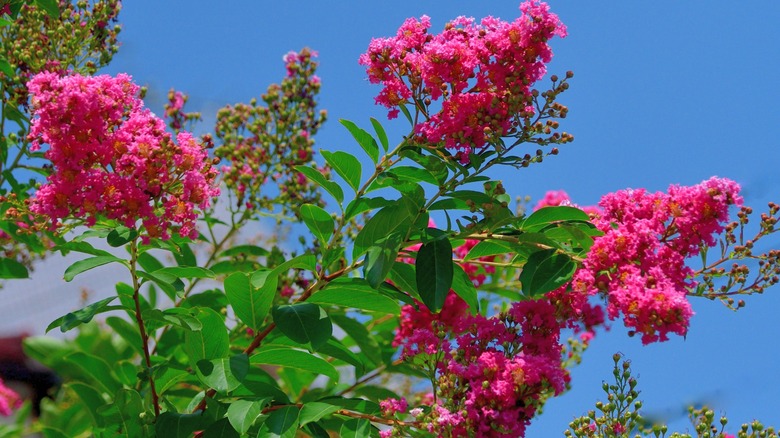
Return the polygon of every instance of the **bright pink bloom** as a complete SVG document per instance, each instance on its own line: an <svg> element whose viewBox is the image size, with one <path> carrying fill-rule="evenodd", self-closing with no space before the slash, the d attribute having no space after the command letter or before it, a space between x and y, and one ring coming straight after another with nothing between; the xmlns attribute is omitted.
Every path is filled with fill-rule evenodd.
<svg viewBox="0 0 780 438"><path fill-rule="evenodd" d="M642 343L668 340L668 333L685 335L693 312L687 298L688 291L697 285L692 279L693 272L685 263L685 259L698 254L701 247L715 245L715 235L722 231L727 220L729 207L742 204L739 185L729 179L712 178L693 187L671 186L667 193L649 193L644 190L625 190L605 195L599 204L603 210L594 223L605 235L597 237L581 269L576 272L570 285L549 295L571 308L574 316L586 304L588 295L602 294L607 297L609 318L614 319L622 317L625 325L642 335Z"/></svg>
<svg viewBox="0 0 780 438"><path fill-rule="evenodd" d="M0 415L4 416L8 416L12 415L12 411L19 408L22 403L20 396L14 391L5 386L1 378L0 380Z"/></svg>
<svg viewBox="0 0 780 438"><path fill-rule="evenodd" d="M424 141L461 152L460 160L467 163L469 152L484 148L486 144L510 133L513 119L520 114L534 111L529 104L531 86L546 73L546 65L552 59L552 52L547 42L554 36L566 36L566 28L544 2L528 1L519 6L523 15L511 23L488 17L478 23L472 18L460 17L448 23L440 34L429 35L430 20L426 15L417 20L410 18L400 27L395 37L374 39L358 61L365 66L370 81L383 86L375 103L388 107L390 119L397 116L399 106L406 104L418 105L428 99L441 102L441 108L437 113L426 104L421 110L426 119L415 127L415 131Z"/></svg>
<svg viewBox="0 0 780 438"><path fill-rule="evenodd" d="M388 417L393 416L397 413L405 413L408 408L408 404L405 398L397 399L393 398L389 398L384 400L380 401L380 407L384 416Z"/></svg>
<svg viewBox="0 0 780 438"><path fill-rule="evenodd" d="M180 132L175 140L166 132L164 123L146 108L138 96L138 88L127 75L86 77L79 75L62 76L54 73L39 73L27 84L32 96L31 150L37 150L44 143L50 145L46 155L55 170L37 193L31 208L34 212L49 216L54 227L62 219L72 216L84 218L90 226L100 217L117 220L131 228L140 220L148 237L168 238L171 226L179 225L179 235L196 237L195 221L197 216L194 209L207 207L218 191L214 184L216 172L211 166L206 151L189 133Z"/></svg>

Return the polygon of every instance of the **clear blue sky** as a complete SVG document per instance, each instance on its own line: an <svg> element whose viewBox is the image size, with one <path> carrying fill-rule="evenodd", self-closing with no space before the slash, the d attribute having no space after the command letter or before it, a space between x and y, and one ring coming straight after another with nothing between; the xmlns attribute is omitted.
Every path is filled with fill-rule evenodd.
<svg viewBox="0 0 780 438"><path fill-rule="evenodd" d="M510 194L540 197L547 189L564 189L580 204L594 204L603 193L631 186L662 190L671 183L692 184L716 175L735 179L743 185L746 202L760 208L770 200L780 201L780 143L778 139L780 88L780 4L775 0L744 2L709 1L597 2L552 0L552 6L569 28L569 38L554 41L555 56L551 73L576 72L569 91L561 97L571 112L562 127L575 135L575 143L561 147L561 154L540 166L501 175ZM282 54L308 46L320 52L322 84L321 107L328 109L331 118L317 139L317 146L330 149L352 148L350 138L335 120L343 117L365 125L371 115L382 120L386 112L372 104L378 88L369 84L357 59L372 37L392 35L407 16L431 15L435 31L456 15L517 17L517 1L387 1L383 2L307 1L166 1L135 0L123 3L121 48L108 72L126 72L150 87L149 105L160 115L165 92L172 87L191 93L191 108L204 112L204 130L211 130L216 109L226 104L250 100L283 75ZM544 414L529 428L528 437L559 436L574 415L586 412L601 395L601 380L610 377L611 355L618 350L632 359L648 412L680 420L686 403L706 400L719 412L726 411L737 425L755 417L780 425L777 395L780 391L780 353L777 349L776 309L780 308L780 287L763 296L747 298L748 307L735 314L714 301L694 300L696 313L688 337L642 348L639 339L628 338L619 324L596 338L582 365L574 370L572 392L550 402ZM387 126L397 137L407 128L400 119Z"/></svg>

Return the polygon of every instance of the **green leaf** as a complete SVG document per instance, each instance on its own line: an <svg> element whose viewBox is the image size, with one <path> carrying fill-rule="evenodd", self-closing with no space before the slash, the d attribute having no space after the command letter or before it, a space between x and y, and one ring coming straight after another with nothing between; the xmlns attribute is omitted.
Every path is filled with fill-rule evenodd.
<svg viewBox="0 0 780 438"><path fill-rule="evenodd" d="M219 256L221 258L225 257L242 256L264 256L269 254L269 251L259 246L246 244L247 245L238 245L230 248L220 253Z"/></svg>
<svg viewBox="0 0 780 438"><path fill-rule="evenodd" d="M66 356L64 359L68 362L75 365L87 376L92 380L90 383L96 384L109 394L113 394L121 388L121 384L113 374L110 366L102 359L98 357L81 351L77 351Z"/></svg>
<svg viewBox="0 0 780 438"><path fill-rule="evenodd" d="M60 15L60 11L56 0L34 0L35 4L39 7L46 11L47 14L53 19L57 19Z"/></svg>
<svg viewBox="0 0 780 438"><path fill-rule="evenodd" d="M391 234L405 235L412 226L412 220L410 212L406 206L397 203L385 207L380 210L369 220L358 234L353 247L353 258L357 258L366 252L372 246L384 239Z"/></svg>
<svg viewBox="0 0 780 438"><path fill-rule="evenodd" d="M406 105L407 104L401 104L397 106L405 116L410 124L410 125L414 126L415 124L413 120L412 116L409 110Z"/></svg>
<svg viewBox="0 0 780 438"><path fill-rule="evenodd" d="M374 198L359 197L351 201L348 205L345 211L345 219L350 219L361 213L380 208L393 204L395 201L388 200L380 197Z"/></svg>
<svg viewBox="0 0 780 438"><path fill-rule="evenodd" d="M567 255L558 253L553 249L535 252L531 255L524 266L519 278L522 284L522 290L525 295L529 297L537 297L556 289L569 281L576 270L576 263Z"/></svg>
<svg viewBox="0 0 780 438"><path fill-rule="evenodd" d="M58 327L64 333L82 324L90 322L95 315L112 310L116 310L118 307L109 307L110 303L117 298L115 295L114 297L110 297L88 305L81 309L67 314L57 319L50 323L46 330L47 334L51 330Z"/></svg>
<svg viewBox="0 0 780 438"><path fill-rule="evenodd" d="M291 269L303 269L311 271L316 270L316 257L312 254L302 254L280 264L271 271L272 275L280 275L285 273ZM252 275L252 283L255 284L255 280L256 275ZM259 288L259 285L255 285Z"/></svg>
<svg viewBox="0 0 780 438"><path fill-rule="evenodd" d="M342 151L330 152L325 150L321 150L321 153L332 169L343 178L356 193L359 189L362 176L362 168L359 160L352 155Z"/></svg>
<svg viewBox="0 0 780 438"><path fill-rule="evenodd" d="M29 118L17 108L11 105L7 105L3 107L5 119L16 122L19 126L23 128L29 124Z"/></svg>
<svg viewBox="0 0 780 438"><path fill-rule="evenodd" d="M142 424L139 420L139 416L143 413L143 403L140 395L137 391L128 389L121 389L116 393L113 404L106 404L99 408L98 412L105 420L109 424L108 428L117 436L132 438L143 436Z"/></svg>
<svg viewBox="0 0 780 438"><path fill-rule="evenodd" d="M261 414L264 406L271 400L267 398L253 401L247 400L238 400L232 403L228 408L227 413L227 417L230 423L236 431L243 435L250 429Z"/></svg>
<svg viewBox="0 0 780 438"><path fill-rule="evenodd" d="M384 281L395 263L404 237L399 233L391 233L385 238L368 248L364 264L364 277L373 288L378 288Z"/></svg>
<svg viewBox="0 0 780 438"><path fill-rule="evenodd" d="M363 324L353 319L343 315L333 314L332 319L357 344L361 351L375 366L383 363L381 351L376 339L372 336Z"/></svg>
<svg viewBox="0 0 780 438"><path fill-rule="evenodd" d="M334 231L335 227L335 221L328 212L316 205L312 204L305 204L300 207L301 217L308 228L319 241L321 246L326 247Z"/></svg>
<svg viewBox="0 0 780 438"><path fill-rule="evenodd" d="M72 251L98 256L113 256L110 252L100 249L94 248L94 246L85 241L71 241L58 245L51 250L54 251L60 251L64 256L67 252ZM144 252L141 256L146 255Z"/></svg>
<svg viewBox="0 0 780 438"><path fill-rule="evenodd" d="M300 427L308 423L318 421L322 418L340 409L339 407L331 404L316 402L305 403L300 412L299 419Z"/></svg>
<svg viewBox="0 0 780 438"><path fill-rule="evenodd" d="M320 346L327 342L332 333L332 323L326 312L320 307L315 304L307 303L300 303L298 304L277 306L273 308L272 315L278 329L289 338L298 343L306 345L310 345L312 349L316 351Z"/></svg>
<svg viewBox="0 0 780 438"><path fill-rule="evenodd" d="M248 275L243 273L234 273L225 279L224 286L228 301L232 307L237 317L248 326L255 330L259 329L263 324L266 317L270 309L276 292L277 280L277 276L270 276L259 289L253 286Z"/></svg>
<svg viewBox="0 0 780 438"><path fill-rule="evenodd" d="M389 143L387 134L383 127L379 121L372 117L370 119L379 140L385 152L387 152L389 148Z"/></svg>
<svg viewBox="0 0 780 438"><path fill-rule="evenodd" d="M64 280L68 282L72 280L75 276L84 272L103 265L115 262L123 263L123 260L115 256L111 255L112 256L97 256L78 261L69 266L64 273Z"/></svg>
<svg viewBox="0 0 780 438"><path fill-rule="evenodd" d="M299 165L294 168L313 182L320 186L330 194L339 204L343 204L344 196L343 191L337 183L327 180L320 171L310 166Z"/></svg>
<svg viewBox="0 0 780 438"><path fill-rule="evenodd" d="M334 366L319 357L315 356L308 352L277 345L270 345L260 348L250 359L250 363L255 365L259 364L264 365L274 365L324 375L338 382L339 375Z"/></svg>
<svg viewBox="0 0 780 438"><path fill-rule="evenodd" d="M7 77L11 78L15 76L16 76L16 71L14 69L5 57L0 57L0 71L2 71Z"/></svg>
<svg viewBox="0 0 780 438"><path fill-rule="evenodd" d="M174 438L190 438L194 432L204 429L210 423L210 418L200 413L186 414L182 414L171 412L163 412L157 419L155 423L155 429L157 437Z"/></svg>
<svg viewBox="0 0 780 438"><path fill-rule="evenodd" d="M99 391L95 388L87 384L75 382L64 385L74 392L85 406L92 420L93 426L102 427L104 423L104 419L98 413L98 409L106 404L106 402Z"/></svg>
<svg viewBox="0 0 780 438"><path fill-rule="evenodd" d="M167 309L163 311L154 308L143 311L142 316L147 323L155 322L162 323L162 325L173 325L187 330L198 331L202 329L202 323L194 315L193 309L173 308Z"/></svg>
<svg viewBox="0 0 780 438"><path fill-rule="evenodd" d="M64 357L73 351L77 347L71 342L66 342L62 340L46 336L34 336L25 338L22 345L26 356L37 361L50 368L56 368L61 365Z"/></svg>
<svg viewBox="0 0 780 438"><path fill-rule="evenodd" d="M507 254L513 252L511 243L495 240L484 240L477 243L468 253L463 260L466 261L477 259L482 257Z"/></svg>
<svg viewBox="0 0 780 438"><path fill-rule="evenodd" d="M588 222L590 219L588 215L581 210L574 207L566 206L556 206L552 207L545 207L538 210L526 218L521 227L523 231L530 232L536 232L541 230L553 223L569 221L581 221Z"/></svg>
<svg viewBox="0 0 780 438"><path fill-rule="evenodd" d="M299 423L298 419L299 415L299 408L296 406L286 406L272 412L270 416L265 420L257 436L259 438L294 438L297 433Z"/></svg>
<svg viewBox="0 0 780 438"><path fill-rule="evenodd" d="M9 258L0 258L0 279L14 279L29 278L29 273L27 267L21 263L13 259Z"/></svg>
<svg viewBox="0 0 780 438"><path fill-rule="evenodd" d="M110 231L106 238L108 244L113 247L120 247L133 240L138 237L138 232L134 229L122 226L120 226Z"/></svg>
<svg viewBox="0 0 780 438"><path fill-rule="evenodd" d="M355 367L355 371L357 376L363 375L365 371L365 363L353 352L332 336L331 339L318 350L318 353L343 361Z"/></svg>
<svg viewBox="0 0 780 438"><path fill-rule="evenodd" d="M348 410L370 415L376 414L380 412L380 406L376 403L366 400L358 398L347 398L336 396L328 397L317 400L320 402L331 404L342 408Z"/></svg>
<svg viewBox="0 0 780 438"><path fill-rule="evenodd" d="M174 241L172 237L171 241L174 246L176 250L171 252L173 255L176 261L179 266L197 266L197 259L189 244L188 244L186 239L184 242L178 241ZM175 239L178 236L174 236Z"/></svg>
<svg viewBox="0 0 780 438"><path fill-rule="evenodd" d="M184 286L183 282L176 277L168 274L164 274L159 275L155 273L150 273L143 271L137 271L136 273L138 277L152 282L159 286L167 295L172 301L176 299L177 293L183 291Z"/></svg>
<svg viewBox="0 0 780 438"><path fill-rule="evenodd" d="M372 427L370 420L359 418L361 419L351 419L343 423L339 435L342 438L364 438L371 437Z"/></svg>
<svg viewBox="0 0 780 438"><path fill-rule="evenodd" d="M373 137L366 131L359 127L351 121L343 119L339 119L340 123L346 127L361 147L368 155L374 163L378 163L379 152L379 148Z"/></svg>
<svg viewBox="0 0 780 438"><path fill-rule="evenodd" d="M434 313L438 312L442 307L451 287L453 280L452 246L449 239L445 238L436 238L422 244L418 252L415 263L417 288L424 304ZM428 232L434 231L439 235L440 231L429 227Z"/></svg>
<svg viewBox="0 0 780 438"><path fill-rule="evenodd" d="M249 367L249 362L246 354L239 354L226 358L222 358L210 360L201 360L196 363L196 372L201 382L221 393L227 393L237 388L243 381L247 374Z"/></svg>
<svg viewBox="0 0 780 438"><path fill-rule="evenodd" d="M324 288L313 294L306 302L317 304L341 306L347 308L398 315L400 312L400 307L397 302L380 293L363 279L355 278L340 278L331 282Z"/></svg>
<svg viewBox="0 0 780 438"><path fill-rule="evenodd" d="M475 314L479 312L479 303L477 290L472 281L460 265L454 264L454 272L452 288L456 294L466 302L469 306L471 313Z"/></svg>
<svg viewBox="0 0 780 438"><path fill-rule="evenodd" d="M143 252L138 255L137 261L141 268L148 272L154 272L165 267L159 260L148 252Z"/></svg>
<svg viewBox="0 0 780 438"><path fill-rule="evenodd" d="M202 360L209 360L227 357L229 353L229 339L223 318L215 311L209 308L199 308L197 316L198 320L202 323L202 329L199 331L186 331L185 336L184 349L193 365Z"/></svg>
<svg viewBox="0 0 780 438"><path fill-rule="evenodd" d="M172 267L164 267L153 272L152 273L162 278L166 278L163 276L172 276L176 278L214 278L215 274L208 269L195 266L174 266Z"/></svg>
<svg viewBox="0 0 780 438"><path fill-rule="evenodd" d="M126 320L116 316L111 316L106 319L106 324L113 329L113 331L121 336L130 346L134 348L141 354L142 343L138 327L132 324Z"/></svg>
<svg viewBox="0 0 780 438"><path fill-rule="evenodd" d="M414 265L406 263L396 263L392 268L389 274L389 278L399 290L408 293L412 296L419 299L420 297L416 282L416 271Z"/></svg>
<svg viewBox="0 0 780 438"><path fill-rule="evenodd" d="M228 418L223 418L208 426L203 432L200 438L240 438L239 434L233 427L230 422Z"/></svg>
<svg viewBox="0 0 780 438"><path fill-rule="evenodd" d="M409 166L397 166L386 172L396 177L401 181L420 182L425 182L435 186L439 185L438 181L430 172L425 169Z"/></svg>

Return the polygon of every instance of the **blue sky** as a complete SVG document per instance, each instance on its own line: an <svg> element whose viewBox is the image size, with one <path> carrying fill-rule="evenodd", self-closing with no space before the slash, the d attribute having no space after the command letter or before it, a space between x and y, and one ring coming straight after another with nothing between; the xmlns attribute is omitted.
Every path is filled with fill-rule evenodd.
<svg viewBox="0 0 780 438"><path fill-rule="evenodd" d="M631 186L663 191L670 183L693 184L715 175L732 178L743 185L746 202L758 210L771 200L780 201L780 141L774 130L779 124L780 81L775 78L780 66L780 2L760 0L745 3L718 1L589 2L552 0L551 6L569 28L569 37L554 41L555 57L549 72L561 75L568 70L576 72L569 91L560 97L570 110L562 128L575 135L574 143L561 147L561 154L523 171L507 171L499 175L510 194L540 198L547 189L563 189L582 205L596 203L602 194ZM134 0L123 4L121 47L107 73L126 72L150 88L148 105L160 115L166 91L172 87L191 94L191 108L204 112L203 132L213 129L214 114L219 107L258 96L284 74L282 54L308 46L320 52L321 107L328 109L330 118L317 137L317 148L353 150L350 137L335 120L344 117L364 126L372 116L384 121L386 111L372 104L379 87L369 84L357 59L373 37L392 35L407 16L429 15L437 32L447 20L459 15L481 17L489 14L510 20L519 14L516 1L406 1L376 2L317 1L275 2L236 0L230 2ZM681 421L686 403L705 401L738 424L757 418L780 425L776 401L780 388L780 354L775 346L778 333L774 309L780 305L780 287L760 297L748 297L746 308L735 314L716 302L694 300L695 315L688 337L642 348L639 338L628 338L619 324L596 338L582 365L573 371L573 391L549 403L544 414L529 428L528 437L559 436L573 416L585 413L601 395L601 381L611 375L611 354L625 352L639 377L646 412ZM385 125L396 140L408 128L400 118Z"/></svg>

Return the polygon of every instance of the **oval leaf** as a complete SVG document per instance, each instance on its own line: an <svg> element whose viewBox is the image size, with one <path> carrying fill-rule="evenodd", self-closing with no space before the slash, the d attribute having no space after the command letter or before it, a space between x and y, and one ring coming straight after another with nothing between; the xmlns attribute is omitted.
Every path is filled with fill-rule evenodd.
<svg viewBox="0 0 780 438"><path fill-rule="evenodd" d="M193 365L202 360L209 360L227 357L229 353L229 338L225 324L221 316L215 311L209 308L198 308L197 319L202 323L202 329L199 331L185 331L185 339L184 348L190 360Z"/></svg>
<svg viewBox="0 0 780 438"><path fill-rule="evenodd" d="M584 212L577 208L569 206L555 206L553 207L545 207L536 211L526 218L521 227L523 231L530 232L534 232L539 231L551 224L556 222L571 221L584 221L586 222L590 220L589 216Z"/></svg>
<svg viewBox="0 0 780 438"><path fill-rule="evenodd" d="M237 317L249 327L256 330L263 325L265 319L271 307L276 289L277 281L277 276L269 276L260 289L253 286L248 275L243 273L235 273L225 279L224 286L228 301L232 307Z"/></svg>
<svg viewBox="0 0 780 438"><path fill-rule="evenodd" d="M556 289L570 280L576 269L577 265L570 257L564 254L557 253L556 250L551 249L534 252L528 259L520 275L519 279L522 284L522 290L525 295L529 297L536 297L548 292Z"/></svg>
<svg viewBox="0 0 780 438"><path fill-rule="evenodd" d="M424 304L434 313L441 309L452 285L454 272L452 258L452 247L448 238L442 238L423 243L418 252L415 263L416 273L416 285Z"/></svg>
<svg viewBox="0 0 780 438"><path fill-rule="evenodd" d="M199 379L206 385L221 393L226 393L232 391L238 387L246 376L249 368L249 362L246 354L240 354L226 358L222 358L211 360L202 360L197 362L196 371Z"/></svg>
<svg viewBox="0 0 780 438"><path fill-rule="evenodd" d="M317 184L327 191L340 205L343 201L344 197L343 191L337 183L327 180L319 170L309 166L300 165L295 167L296 170L301 173L313 182Z"/></svg>
<svg viewBox="0 0 780 438"><path fill-rule="evenodd" d="M300 209L301 216L304 222L309 229L319 241L321 246L326 247L334 231L335 225L335 221L327 211L313 204L303 204Z"/></svg>
<svg viewBox="0 0 780 438"><path fill-rule="evenodd" d="M304 351L298 350L283 346L274 345L260 348L250 359L251 364L274 365L324 375L338 381L339 375L334 366L319 357Z"/></svg>
<svg viewBox="0 0 780 438"><path fill-rule="evenodd" d="M326 343L332 334L332 323L326 312L320 307L314 304L308 303L302 303L298 304L277 306L272 311L273 319L280 331L293 341L301 344L310 345L313 350L317 350L322 345Z"/></svg>
<svg viewBox="0 0 780 438"><path fill-rule="evenodd" d="M379 148L374 138L366 131L359 127L354 123L348 120L340 119L340 123L347 128L352 135L361 147L367 154L371 158L374 163L378 163L379 152Z"/></svg>
<svg viewBox="0 0 780 438"><path fill-rule="evenodd" d="M332 169L344 179L355 192L357 192L359 188L361 179L362 169L360 162L352 155L342 151L330 152L322 149L321 153Z"/></svg>
<svg viewBox="0 0 780 438"><path fill-rule="evenodd" d="M307 301L311 303L337 306L396 315L400 313L400 307L398 303L390 298L380 293L364 280L357 278L340 278L330 283L323 289L313 294Z"/></svg>
<svg viewBox="0 0 780 438"><path fill-rule="evenodd" d="M112 255L107 255L105 256L97 256L78 261L69 266L64 273L64 280L68 282L72 280L76 275L92 269L99 266L114 262L123 262L123 260Z"/></svg>

